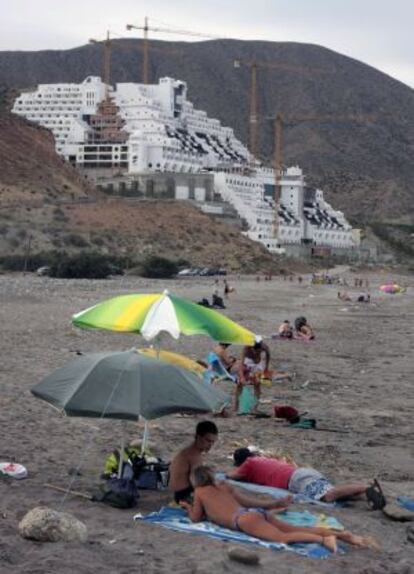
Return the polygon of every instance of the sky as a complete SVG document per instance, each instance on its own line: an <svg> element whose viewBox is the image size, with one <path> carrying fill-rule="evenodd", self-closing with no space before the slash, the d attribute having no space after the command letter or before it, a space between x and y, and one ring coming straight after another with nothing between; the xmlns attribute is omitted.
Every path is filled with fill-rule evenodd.
<svg viewBox="0 0 414 574"><path fill-rule="evenodd" d="M143 25L146 15L150 26L189 30L217 37L236 38L249 40L290 41L318 44L367 63L414 88L414 43L411 38L414 18L414 0L299 0L46 0L0 0L0 50L23 50L68 49L87 43L90 38L103 39L108 29L114 37L142 37L142 31L126 32L126 24ZM150 32L150 37L162 40L196 41L197 37Z"/></svg>

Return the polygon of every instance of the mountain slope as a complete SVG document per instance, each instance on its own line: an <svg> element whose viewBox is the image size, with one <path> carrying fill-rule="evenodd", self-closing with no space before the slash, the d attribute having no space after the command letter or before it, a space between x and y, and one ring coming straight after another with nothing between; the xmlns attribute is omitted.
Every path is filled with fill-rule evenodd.
<svg viewBox="0 0 414 574"><path fill-rule="evenodd" d="M249 272L260 270L278 270L278 260L267 252L263 246L242 236L238 229L213 220L191 205L184 202L168 201L133 201L126 199L110 200L103 194L88 187L73 168L65 163L55 152L53 138L49 132L11 114L0 104L0 255L18 255L56 250L71 252L82 250L93 250L114 255L127 255L137 261L148 255L161 255L175 259L187 260L191 265L225 267L230 270Z"/></svg>
<svg viewBox="0 0 414 574"><path fill-rule="evenodd" d="M271 158L273 137L271 121L263 119L281 113L286 117L320 116L322 121L288 122L284 132L284 156L286 164L299 164L305 170L309 182L323 188L329 201L355 219L394 219L411 221L414 213L414 171L412 159L414 154L414 93L412 89L367 65L319 46L293 43L251 42L228 40L192 43L150 42L152 46L163 50L150 53L152 81L167 75L188 81L189 97L194 104L233 128L243 141L247 141L250 75L249 68L233 69L234 59L274 63L300 68L298 72L281 69L258 68L261 154L265 158ZM33 52L0 52L0 84L26 89L39 83L81 81L88 75L100 73L102 66L102 47L94 45L87 45L73 50ZM138 40L122 40L120 48L113 44L112 81L140 81L142 58ZM363 122L345 121L344 116L365 116Z"/></svg>

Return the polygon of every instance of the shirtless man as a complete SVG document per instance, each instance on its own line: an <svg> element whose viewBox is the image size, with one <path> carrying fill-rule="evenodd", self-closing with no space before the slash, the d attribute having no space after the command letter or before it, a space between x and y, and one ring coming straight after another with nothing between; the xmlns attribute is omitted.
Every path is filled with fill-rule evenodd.
<svg viewBox="0 0 414 574"><path fill-rule="evenodd" d="M362 547L377 547L375 542L372 538L355 535L348 531L338 531L333 529L316 527L294 526L278 519L264 509L255 507L256 502L253 497L240 493L227 484L223 483L216 484L212 470L208 467L203 466L193 469L191 479L195 489L193 503L183 501L179 504L187 510L190 520L197 523L207 517L211 522L232 530L239 531L263 540L287 544L296 542L309 543L319 543L335 553L337 549L337 539ZM267 505L267 509L273 512L286 510L286 500L279 500Z"/></svg>
<svg viewBox="0 0 414 574"><path fill-rule="evenodd" d="M278 330L278 333L281 338L285 338L289 339L293 338L293 329L289 321L290 320L284 320L282 324L280 326Z"/></svg>
<svg viewBox="0 0 414 574"><path fill-rule="evenodd" d="M170 468L169 488L174 492L174 499L177 504L183 500L190 500L192 496L193 490L190 480L191 471L195 468L203 464L203 455L209 451L218 439L218 431L217 427L213 422L206 420L198 423L196 429L195 438L191 445L185 448L175 455L171 463Z"/></svg>

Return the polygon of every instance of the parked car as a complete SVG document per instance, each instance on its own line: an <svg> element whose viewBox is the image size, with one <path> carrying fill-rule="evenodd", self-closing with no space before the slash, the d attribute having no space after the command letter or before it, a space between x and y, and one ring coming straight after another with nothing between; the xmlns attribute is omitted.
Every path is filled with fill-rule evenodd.
<svg viewBox="0 0 414 574"><path fill-rule="evenodd" d="M43 266L41 267L40 267L36 270L36 274L39 276L48 276L50 272L50 267L48 266Z"/></svg>

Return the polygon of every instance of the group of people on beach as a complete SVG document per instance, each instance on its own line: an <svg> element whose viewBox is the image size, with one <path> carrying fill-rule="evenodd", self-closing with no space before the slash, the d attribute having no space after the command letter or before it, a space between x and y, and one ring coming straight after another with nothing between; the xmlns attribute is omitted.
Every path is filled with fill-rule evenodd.
<svg viewBox="0 0 414 574"><path fill-rule="evenodd" d="M285 511L293 500L291 494L279 499L258 497L233 486L228 480L247 482L284 489L292 493L327 502L360 497L366 493L369 485L358 482L335 486L325 477L315 469L297 466L276 458L269 458L258 455L246 448L238 448L233 455L235 469L225 475L227 480L217 481L213 469L205 464L205 455L212 449L218 438L218 428L214 422L206 420L198 423L194 439L190 445L178 452L171 462L169 486L173 493L175 502L187 511L190 519L195 522L207 519L220 526L245 533L267 541L289 544L294 542L311 543L320 543L331 551L336 552L338 540L363 547L376 547L375 541L369 537L358 536L346 530L336 530L328 528L293 526L278 518L273 514Z"/></svg>
<svg viewBox="0 0 414 574"><path fill-rule="evenodd" d="M313 328L310 326L305 317L302 316L295 319L294 328L288 319L284 320L282 324L279 326L278 333L278 337L286 339L300 339L309 341L315 339L315 334Z"/></svg>

